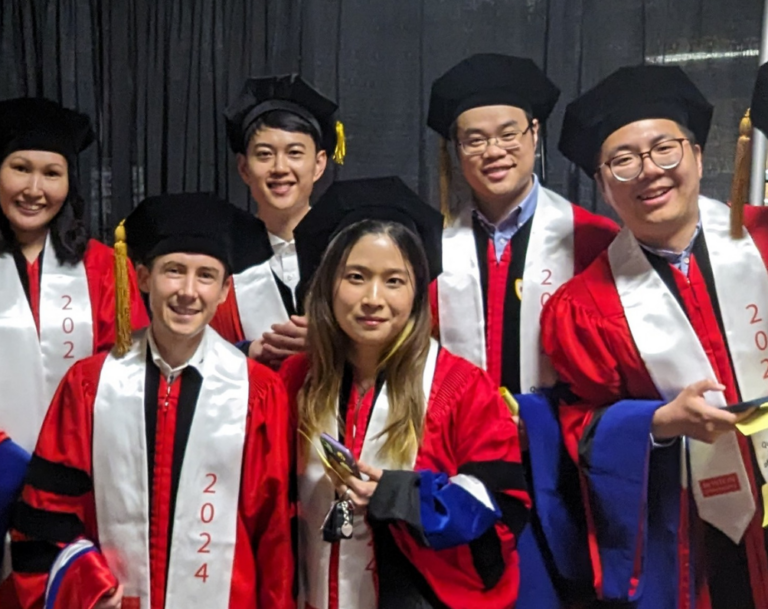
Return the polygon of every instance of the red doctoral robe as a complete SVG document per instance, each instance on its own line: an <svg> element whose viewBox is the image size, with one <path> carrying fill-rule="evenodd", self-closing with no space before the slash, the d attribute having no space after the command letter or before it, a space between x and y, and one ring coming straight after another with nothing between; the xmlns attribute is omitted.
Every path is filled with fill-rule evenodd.
<svg viewBox="0 0 768 609"><path fill-rule="evenodd" d="M765 483L755 463L750 441L737 433L758 509L740 545L735 545L720 532L698 518L692 496L680 488L680 443L653 448L649 437L653 413L663 403L634 343L614 281L606 251L586 271L561 288L545 306L542 316L542 342L564 384L561 388L560 417L566 448L580 470L596 591L605 599L631 602L630 607L649 608L739 609L768 607L768 564L760 486ZM725 339L704 238L701 232L695 241L687 277L663 259L648 254L649 260L685 311L731 404L741 401ZM768 209L746 207L745 224L764 260L768 265Z"/></svg>
<svg viewBox="0 0 768 609"><path fill-rule="evenodd" d="M497 261L494 242L487 230L478 219L474 217L473 225L483 298L485 326L477 330L485 333L487 371L494 381L516 395L521 392L520 366L521 295L515 286L522 280L527 255L536 256L537 252L528 251L533 217L520 227L505 248L501 260ZM540 473L536 480L531 477L528 453L524 459L528 484L534 504L531 516L532 524L524 532L519 545L523 583L518 604L524 609L541 609L560 608L566 598L582 598L584 585L577 588L574 574L562 575L563 567L554 567L551 557L557 551L543 549L551 543L544 540L545 534L539 522L540 517L537 496L551 493L552 488L535 488L545 478L560 487L557 492L562 492L562 486L554 482L571 474L556 467ZM580 273L608 246L619 230L613 221L572 204L573 214L574 274ZM540 404L519 398L521 416L531 437L536 439L529 451L542 451L542 456L547 463L557 465L559 459L550 457L561 450L559 435L551 432L557 425L553 419L549 426L547 417L554 419L549 409L545 412ZM435 336L439 336L438 282L434 281L429 288ZM559 582L560 577L570 581Z"/></svg>
<svg viewBox="0 0 768 609"><path fill-rule="evenodd" d="M233 344L261 339L261 336L246 336L242 323L240 313L237 302L236 289L234 283L224 303L218 307L215 315L210 324L224 339ZM294 297L290 287L286 285L273 273L273 278L285 309L286 318L292 315L298 315L299 312L294 304Z"/></svg>
<svg viewBox="0 0 768 609"><path fill-rule="evenodd" d="M505 609L514 606L519 584L518 557L515 549L518 536L526 524L530 505L521 464L517 430L495 386L484 371L441 348L438 356L425 422L424 433L415 462L414 472L385 472L369 504L367 520L372 530L375 549L375 579L377 584L379 609L410 607ZM441 473L450 477L463 473L478 478L491 493L500 508L501 515L489 529L474 531L463 510L453 505L444 493L450 484L427 499L425 472ZM348 369L343 384L341 401L347 406L341 415L347 425L341 439L358 460L362 451L368 422L381 381L360 400ZM434 550L435 538L429 528L425 506L434 503L445 507L440 516L462 531L444 549ZM285 382L293 410L297 409L296 398L308 372L307 356L302 354L287 359L280 372ZM336 609L343 600L338 598L339 561L337 547L331 551L330 574L309 571L315 578L331 577L328 609Z"/></svg>
<svg viewBox="0 0 768 609"><path fill-rule="evenodd" d="M14 581L24 609L42 608L49 569L61 548L78 539L87 538L99 545L92 475L92 460L110 456L92 454L93 407L105 353L78 362L69 370L57 392L43 426L24 487L12 535ZM290 534L288 413L284 388L276 374L256 362L248 361L250 388L229 607L233 609L291 607L294 570ZM189 366L169 386L152 362L147 364L146 386L158 388L146 397L148 458L152 465L150 477L150 583L151 609L163 609L174 506L184 451L206 450L201 446L186 446L202 377ZM77 561L65 574L58 591L56 607L85 609L118 583L103 557L97 552Z"/></svg>
<svg viewBox="0 0 768 609"><path fill-rule="evenodd" d="M114 254L113 249L91 238L88 243L83 262L87 278L93 323L93 354L108 351L113 346L115 338ZM27 297L27 302L39 332L40 322L40 291L42 267L42 254L31 264L19 253L14 257L21 282ZM134 269L129 262L129 279L131 294L131 321L134 331L146 327L150 322L137 285ZM0 588L0 595L12 594L6 581ZM4 342L0 333L0 345ZM2 548L2 540L0 540L0 551Z"/></svg>
<svg viewBox="0 0 768 609"><path fill-rule="evenodd" d="M88 244L83 260L87 279L93 319L93 354L110 350L114 344L115 333L114 254L113 249L91 238ZM24 261L24 266L17 262L33 316L39 328L40 314L40 289L41 257L30 263ZM133 267L129 262L129 278L131 301L131 323L134 330L142 329L150 323L136 280L136 276Z"/></svg>
<svg viewBox="0 0 768 609"><path fill-rule="evenodd" d="M497 261L493 240L477 218L473 223L482 286L485 318L485 330L486 336L487 370L493 380L500 386L504 386L513 394L520 392L520 373L519 368L520 346L520 297L515 288L516 282L522 279L527 255L536 255L536 252L527 252L532 220L525 223L515 234L506 247L500 261ZM618 231L616 224L608 218L594 214L573 204L574 250L574 274L581 272L609 245ZM430 287L430 297L435 335L439 336L439 314L437 281L433 281Z"/></svg>

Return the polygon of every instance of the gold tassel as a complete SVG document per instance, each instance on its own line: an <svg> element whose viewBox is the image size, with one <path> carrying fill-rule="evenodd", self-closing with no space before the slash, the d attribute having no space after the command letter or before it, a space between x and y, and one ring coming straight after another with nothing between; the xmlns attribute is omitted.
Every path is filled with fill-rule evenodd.
<svg viewBox="0 0 768 609"><path fill-rule="evenodd" d="M744 206L748 200L751 168L751 138L752 128L749 108L740 122L739 131L739 137L737 142L730 198L731 207L730 211L731 231L732 238L739 239L743 237Z"/></svg>
<svg viewBox="0 0 768 609"><path fill-rule="evenodd" d="M445 226L449 225L452 220L451 208L450 201L452 185L452 174L451 159L448 147L448 140L441 137L439 147L439 184L440 210L444 217L444 222Z"/></svg>
<svg viewBox="0 0 768 609"><path fill-rule="evenodd" d="M344 126L341 121L336 121L335 125L337 141L333 156L333 161L340 165L343 165L346 154L346 140Z"/></svg>
<svg viewBox="0 0 768 609"><path fill-rule="evenodd" d="M130 305L130 287L128 277L128 264L126 235L123 219L115 230L115 242L114 246L115 266L114 272L115 278L116 326L115 350L118 357L124 356L130 348L132 343Z"/></svg>

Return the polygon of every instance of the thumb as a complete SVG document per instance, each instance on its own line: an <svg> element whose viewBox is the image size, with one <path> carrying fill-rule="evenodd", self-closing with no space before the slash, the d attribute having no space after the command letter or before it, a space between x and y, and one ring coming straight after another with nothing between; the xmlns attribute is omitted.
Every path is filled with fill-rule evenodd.
<svg viewBox="0 0 768 609"><path fill-rule="evenodd" d="M695 395L700 396L709 391L723 392L726 387L717 381L710 379L703 379L692 384L687 388Z"/></svg>

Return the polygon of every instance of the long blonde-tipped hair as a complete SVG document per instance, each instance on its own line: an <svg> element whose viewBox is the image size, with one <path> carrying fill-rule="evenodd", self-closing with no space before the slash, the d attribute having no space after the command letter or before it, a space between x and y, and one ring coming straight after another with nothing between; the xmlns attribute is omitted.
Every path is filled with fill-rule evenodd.
<svg viewBox="0 0 768 609"><path fill-rule="evenodd" d="M305 305L308 321L307 352L310 366L307 378L298 396L300 430L310 438L327 429L328 423L338 416L338 403L350 340L340 327L333 313L333 303L338 282L352 248L364 235L381 234L388 236L400 251L408 264L414 291L414 302L409 320L401 332L383 352L379 367L386 383L389 406L387 424L381 435L386 437L380 455L401 466L409 462L415 454L423 434L424 411L426 407L422 381L429 345L431 318L428 296L429 275L426 257L419 238L401 224L376 220L364 220L342 230L330 243L310 285Z"/></svg>

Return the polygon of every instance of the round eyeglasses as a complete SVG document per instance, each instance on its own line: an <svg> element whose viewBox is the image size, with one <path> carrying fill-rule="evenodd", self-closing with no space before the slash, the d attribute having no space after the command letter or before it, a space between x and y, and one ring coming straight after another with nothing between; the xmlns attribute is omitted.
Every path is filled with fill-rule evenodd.
<svg viewBox="0 0 768 609"><path fill-rule="evenodd" d="M598 166L598 171L602 166L607 166L616 180L626 182L637 178L643 172L643 163L646 156L659 168L665 170L674 169L682 162L684 151L683 142L688 141L688 138L676 138L659 142L645 152L625 152L621 153Z"/></svg>
<svg viewBox="0 0 768 609"><path fill-rule="evenodd" d="M487 138L480 136L472 136L463 141L459 141L459 145L462 151L465 156L478 156L484 154L493 141L496 146L504 150L510 150L518 148L520 145L519 137L530 131L532 125L530 122L528 126L524 131L514 130L505 130L500 136Z"/></svg>

